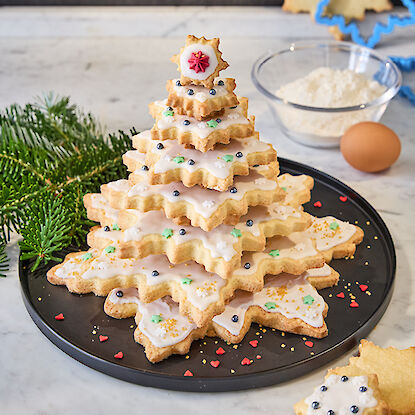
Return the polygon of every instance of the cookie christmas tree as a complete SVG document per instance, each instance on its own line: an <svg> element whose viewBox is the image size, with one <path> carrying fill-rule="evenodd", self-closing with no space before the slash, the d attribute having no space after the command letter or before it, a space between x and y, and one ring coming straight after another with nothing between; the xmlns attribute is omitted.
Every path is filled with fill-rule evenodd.
<svg viewBox="0 0 415 415"><path fill-rule="evenodd" d="M156 121L151 130L133 136L133 149L122 157L131 173L128 180L120 180L102 185L100 194L87 194L84 199L89 219L101 223L88 234L89 251L68 255L64 262L48 271L48 280L54 284L66 285L71 292L108 295L104 311L118 319L135 315L137 324L135 340L144 345L148 360L157 362L175 353L187 353L194 339L215 334L229 341L240 342L253 321L276 328L317 337L328 335L324 320L328 308L316 290L337 283L338 275L324 263L333 257L350 254L361 237L358 228L332 218L314 219L302 210L301 204L309 201L313 180L306 176L280 175L275 150L268 144L261 142L254 128L254 119L248 116L248 99L235 96L235 80L219 78L219 72L228 66L218 48L219 40L188 36L184 48L172 58L182 76L167 82L168 99L150 104L150 112ZM308 269L322 267L316 272L303 275ZM266 273L280 276L265 280Z"/></svg>

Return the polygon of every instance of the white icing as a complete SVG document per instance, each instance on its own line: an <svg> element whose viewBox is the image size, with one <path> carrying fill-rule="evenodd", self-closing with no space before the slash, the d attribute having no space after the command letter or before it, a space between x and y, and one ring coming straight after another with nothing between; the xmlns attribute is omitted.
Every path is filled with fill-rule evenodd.
<svg viewBox="0 0 415 415"><path fill-rule="evenodd" d="M218 60L216 56L215 50L212 46L204 44L198 43L194 43L185 47L182 52L180 56L180 70L182 75L189 78L197 80L204 80L213 74L215 70L218 65ZM200 51L205 55L209 57L209 66L205 68L205 72L199 71L197 74L195 70L189 68L190 65L188 61L192 56L192 53L196 53Z"/></svg>
<svg viewBox="0 0 415 415"><path fill-rule="evenodd" d="M225 192L221 192L211 189L207 189L199 186L187 187L180 182L174 182L167 184L153 185L149 185L147 179L132 186L126 179L108 183L108 187L118 192L128 193L126 198L124 198L124 202L128 205L128 199L137 196L141 198L150 197L155 195L159 195L169 202L174 204L184 200L191 205L197 213L205 218L210 218L225 201L230 199L240 201L247 192L260 190L265 191L272 191L278 188L275 181L266 179L260 184L255 184L255 179L262 176L255 172L247 176L239 176L235 177L233 186L237 189L237 193L231 193L230 189ZM204 201L211 201L215 202L210 208ZM176 190L180 192L179 196L174 196L173 193Z"/></svg>
<svg viewBox="0 0 415 415"><path fill-rule="evenodd" d="M164 148L161 150L157 149L157 144L161 142L152 140L150 131L146 130L136 136L135 140L138 150L128 151L124 157L127 166L130 158L132 165L139 165L146 164L143 160L143 155L138 151L147 152L147 160L150 160L148 154L151 154L151 160L157 159L152 164L153 173L162 173L180 168L192 173L199 170L204 169L216 177L223 179L229 176L232 168L238 163L243 163L247 164L247 157L255 153L259 154L269 152L272 146L259 140L256 135L241 139L232 139L228 145L217 145L214 150L203 152L189 148L185 148L175 140L166 140L162 142ZM184 157L184 162L178 164L173 159L178 156ZM225 161L223 157L228 155L233 156L233 160L229 162ZM238 152L242 153L242 157L235 157ZM192 159L195 163L192 165L187 162Z"/></svg>
<svg viewBox="0 0 415 415"><path fill-rule="evenodd" d="M278 276L268 276L265 284L263 290L257 293L250 293L243 291L238 291L236 296L229 303L223 313L214 317L213 321L227 330L232 334L236 336L240 334L244 321L245 315L248 309L253 306L258 306L270 313L278 312L290 319L297 318L314 327L320 327L324 324L323 313L325 306L324 300L308 282L303 275L297 277L287 274L282 274ZM314 300L311 305L304 304L303 297L310 295ZM275 308L267 308L266 303L271 303L275 304ZM238 315L238 321L234 322L231 317Z"/></svg>
<svg viewBox="0 0 415 415"><path fill-rule="evenodd" d="M316 246L319 251L326 251L350 240L350 238L356 233L356 227L350 223L342 221L331 216L321 218L313 217L312 225L304 232L316 241ZM331 229L329 225L337 223L338 227L335 229Z"/></svg>
<svg viewBox="0 0 415 415"><path fill-rule="evenodd" d="M286 193L285 198L285 203L290 204L295 201L297 201L298 195L300 189L303 191L308 191L308 189L305 185L308 176L304 175L296 175L284 174L279 176L277 180L280 187L284 189Z"/></svg>
<svg viewBox="0 0 415 415"><path fill-rule="evenodd" d="M197 326L187 317L180 314L178 304L172 301L170 297L165 297L149 303L144 303L139 300L138 295L138 291L135 287L128 289L118 289L112 290L109 296L109 301L115 304L119 304L132 303L137 304L139 313L141 314L141 318L137 328L150 340L153 345L160 348L174 345L184 340ZM160 316L163 320L158 323L152 321L152 316ZM122 291L124 295L121 298L116 295L117 291Z"/></svg>
<svg viewBox="0 0 415 415"><path fill-rule="evenodd" d="M222 121L213 128L208 126L207 122L201 122L191 117L185 115L175 114L172 116L163 115L163 113L167 108L166 104L166 100L162 101L157 101L153 103L163 108L161 110L162 115L156 120L156 125L159 130L163 130L175 127L181 132L185 132L190 131L202 139L207 137L215 130L225 129L231 125L236 124L248 124L249 120L243 115L242 109L239 105L234 108L226 108L223 115L216 117ZM189 125L184 125L183 122L185 120L191 121Z"/></svg>
<svg viewBox="0 0 415 415"><path fill-rule="evenodd" d="M331 275L332 271L332 270L329 265L325 264L323 265L325 266L318 268L314 268L310 269L305 272L305 276L306 278L313 277L327 276Z"/></svg>
<svg viewBox="0 0 415 415"><path fill-rule="evenodd" d="M307 412L308 415L326 415L330 409L337 415L351 415L350 407L354 405L359 409L358 414L362 414L366 409L371 408L377 405L377 401L373 395L373 391L368 385L368 376L357 376L349 377L347 381L343 382L340 375L330 375L323 384L319 386L314 390L313 394L306 398L304 402L308 405ZM312 408L312 402L319 402L317 410ZM363 386L368 389L363 393L358 389ZM326 392L320 389L323 385L327 387Z"/></svg>
<svg viewBox="0 0 415 415"><path fill-rule="evenodd" d="M179 79L175 79L171 81L173 85L173 90L176 95L182 97L199 101L200 102L204 102L207 100L227 95L228 91L226 85L218 85L218 81L221 79L216 79L213 88L217 93L214 95L210 94L210 89L200 85L193 85L177 86L176 83ZM195 93L192 95L188 95L187 90L192 89Z"/></svg>

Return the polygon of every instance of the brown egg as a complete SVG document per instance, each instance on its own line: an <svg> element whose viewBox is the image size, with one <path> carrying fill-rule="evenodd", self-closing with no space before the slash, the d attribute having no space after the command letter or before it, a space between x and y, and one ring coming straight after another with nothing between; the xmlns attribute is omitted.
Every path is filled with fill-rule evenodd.
<svg viewBox="0 0 415 415"><path fill-rule="evenodd" d="M401 143L396 133L386 126L376 122L361 122L350 127L344 134L341 140L340 148L345 160L356 169L367 172L377 172L388 168L398 159L401 149Z"/></svg>

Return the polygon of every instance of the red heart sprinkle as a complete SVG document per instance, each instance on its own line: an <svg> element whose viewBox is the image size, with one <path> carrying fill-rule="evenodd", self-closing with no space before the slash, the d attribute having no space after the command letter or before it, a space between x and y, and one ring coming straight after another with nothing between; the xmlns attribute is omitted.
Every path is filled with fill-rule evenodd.
<svg viewBox="0 0 415 415"><path fill-rule="evenodd" d="M346 197L348 196L340 196L339 198L341 202L346 202L348 198Z"/></svg>
<svg viewBox="0 0 415 415"><path fill-rule="evenodd" d="M241 365L250 365L252 363L251 360L245 357L241 362Z"/></svg>
<svg viewBox="0 0 415 415"><path fill-rule="evenodd" d="M220 365L220 361L216 360L215 361L211 361L210 363L212 367L216 368Z"/></svg>
<svg viewBox="0 0 415 415"><path fill-rule="evenodd" d="M321 201L317 201L314 203L314 207L316 207L321 208L322 206L322 205Z"/></svg>
<svg viewBox="0 0 415 415"><path fill-rule="evenodd" d="M250 345L255 348L258 346L258 340L253 340L249 342Z"/></svg>
<svg viewBox="0 0 415 415"><path fill-rule="evenodd" d="M350 304L350 307L354 308L358 308L359 306L359 305L356 301L352 300Z"/></svg>
<svg viewBox="0 0 415 415"><path fill-rule="evenodd" d="M345 298L345 294L342 292L341 292L337 294L336 297L341 298Z"/></svg>
<svg viewBox="0 0 415 415"><path fill-rule="evenodd" d="M218 355L222 355L225 354L225 350L221 347L220 347L216 350L216 354Z"/></svg>
<svg viewBox="0 0 415 415"><path fill-rule="evenodd" d="M256 359L260 360L258 359L262 359L262 356L261 355L257 355L256 358Z"/></svg>
<svg viewBox="0 0 415 415"><path fill-rule="evenodd" d="M122 359L123 357L123 353L121 352L119 352L115 354L114 357L114 358L118 359Z"/></svg>
<svg viewBox="0 0 415 415"><path fill-rule="evenodd" d="M368 289L368 285L362 284L360 284L359 287L362 292L364 292Z"/></svg>
<svg viewBox="0 0 415 415"><path fill-rule="evenodd" d="M183 376L193 376L193 374L190 370L186 370Z"/></svg>
<svg viewBox="0 0 415 415"><path fill-rule="evenodd" d="M311 348L312 346L313 348L314 343L311 341L305 341L305 344L306 346Z"/></svg>
<svg viewBox="0 0 415 415"><path fill-rule="evenodd" d="M107 341L109 337L104 335L100 335L99 337L99 341L102 342L103 342Z"/></svg>
<svg viewBox="0 0 415 415"><path fill-rule="evenodd" d="M55 320L62 321L60 320L64 320L64 316L63 313L61 313L55 316Z"/></svg>

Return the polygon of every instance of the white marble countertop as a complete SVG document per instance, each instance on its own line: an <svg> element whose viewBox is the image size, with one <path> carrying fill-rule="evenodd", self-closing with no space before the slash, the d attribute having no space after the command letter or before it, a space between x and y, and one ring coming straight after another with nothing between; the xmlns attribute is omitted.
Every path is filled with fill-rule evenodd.
<svg viewBox="0 0 415 415"><path fill-rule="evenodd" d="M397 132L404 146L399 161L387 172L371 175L358 172L347 165L338 150L316 150L293 143L279 132L268 106L250 81L250 68L256 57L268 49L281 47L294 40L305 38L329 38L327 29L311 23L308 15L296 16L284 14L277 8L146 8L29 9L0 8L0 109L14 102L25 103L37 95L51 90L71 96L74 102L95 114L110 130L134 126L138 129L151 126L151 119L147 112L147 103L164 95L165 80L176 75L175 67L167 60L183 44L183 36L188 33L220 36L225 57L231 66L226 75L237 77L239 93L250 98L250 112L256 116L257 126L263 138L274 143L280 155L307 163L339 178L357 190L381 213L394 238L398 260L397 280L392 301L386 313L369 338L382 346L408 347L415 344L415 268L409 259L415 250L415 148L414 125L415 108L400 98L394 99L382 120ZM17 248L15 237L7 250L11 260L11 268L7 278L0 280L0 407L3 414L76 414L129 413L258 414L292 414L292 405L318 384L329 366L344 364L352 352L309 375L281 385L250 391L216 394L194 394L145 388L117 380L88 368L64 354L43 336L30 319L21 300L17 272ZM386 55L409 55L415 51L415 26L405 30L398 30L379 47L378 51Z"/></svg>

